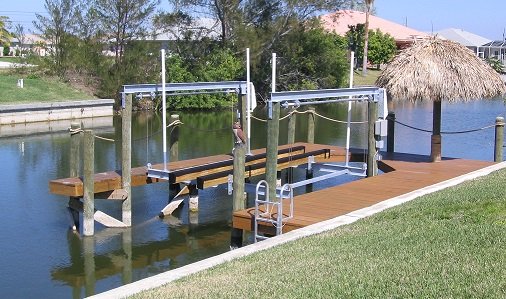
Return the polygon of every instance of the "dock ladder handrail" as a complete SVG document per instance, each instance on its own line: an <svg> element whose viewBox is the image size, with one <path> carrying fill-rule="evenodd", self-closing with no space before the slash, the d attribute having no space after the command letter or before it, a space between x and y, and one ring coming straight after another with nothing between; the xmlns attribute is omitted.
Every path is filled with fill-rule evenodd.
<svg viewBox="0 0 506 299"><path fill-rule="evenodd" d="M269 238L259 234L258 228L259 226L259 222L264 222L271 223L276 229L276 235L282 234L283 222L293 217L293 190L290 184L286 184L279 190L279 196L276 196L275 200L271 201L269 195L269 185L265 180L261 180L256 184L255 201L254 237L255 244L259 240L263 240ZM288 199L290 200L289 215L285 217L283 213L283 199ZM260 205L264 205L265 212L260 213ZM263 193L264 199L259 198ZM260 188L264 188L264 192L260 191Z"/></svg>

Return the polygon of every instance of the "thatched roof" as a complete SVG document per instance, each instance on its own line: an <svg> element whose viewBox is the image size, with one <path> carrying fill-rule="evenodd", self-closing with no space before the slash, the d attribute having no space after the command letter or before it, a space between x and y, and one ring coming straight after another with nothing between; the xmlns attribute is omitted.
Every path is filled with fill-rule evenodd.
<svg viewBox="0 0 506 299"><path fill-rule="evenodd" d="M499 74L467 48L452 41L433 38L418 42L401 52L390 62L377 80L375 85L386 88L391 99L397 100L462 101L497 97L506 94L506 87Z"/></svg>

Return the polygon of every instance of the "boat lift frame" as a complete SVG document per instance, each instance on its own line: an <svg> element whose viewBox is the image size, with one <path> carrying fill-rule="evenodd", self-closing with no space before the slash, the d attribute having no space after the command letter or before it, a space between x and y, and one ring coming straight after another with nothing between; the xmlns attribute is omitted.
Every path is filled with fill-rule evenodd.
<svg viewBox="0 0 506 299"><path fill-rule="evenodd" d="M125 97L129 94L134 94L147 95L151 97L161 94L163 107L162 106L163 136L163 161L164 169L157 169L151 168L152 163L148 163L148 177L163 179L168 180L170 171L167 167L168 161L167 157L166 114L166 96L178 96L202 94L221 93L234 93L242 95L246 95L247 107L246 111L247 123L248 145L247 154L251 153L250 143L251 133L251 101L254 95L251 94L252 88L252 84L250 80L250 52L248 47L246 50L247 77L247 81L223 81L215 82L167 83L165 76L166 72L165 67L165 50L161 49L162 65L162 83L158 84L139 84L123 85L123 91L121 92L122 100L122 107L125 107Z"/></svg>

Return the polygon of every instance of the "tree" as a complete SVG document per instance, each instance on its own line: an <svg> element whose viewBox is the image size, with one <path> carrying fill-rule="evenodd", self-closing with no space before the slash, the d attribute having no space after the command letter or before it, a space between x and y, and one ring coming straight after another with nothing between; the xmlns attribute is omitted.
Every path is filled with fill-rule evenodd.
<svg viewBox="0 0 506 299"><path fill-rule="evenodd" d="M123 59L125 48L129 41L145 36L147 31L146 24L149 20L160 0L96 0L95 9L103 31L106 37L112 41L115 54L115 63L117 66L121 64Z"/></svg>
<svg viewBox="0 0 506 299"><path fill-rule="evenodd" d="M372 64L376 64L379 70L381 64L389 62L394 56L397 48L394 38L387 33L383 33L378 29L374 31L371 30L369 36L368 55L368 59Z"/></svg>
<svg viewBox="0 0 506 299"><path fill-rule="evenodd" d="M338 88L342 86L346 77L347 64L346 57L347 44L346 39L333 33L327 33L322 27L310 28L305 28L302 26L294 30L285 36L276 50L279 56L278 74L277 86L282 90L319 89L334 88ZM263 89L269 89L264 86Z"/></svg>
<svg viewBox="0 0 506 299"><path fill-rule="evenodd" d="M18 39L21 49L23 49L25 42L26 38L24 26L20 24L16 24L14 27L14 36Z"/></svg>
<svg viewBox="0 0 506 299"><path fill-rule="evenodd" d="M10 41L12 37L12 36L8 30L7 31L7 26L9 22L9 18L5 16L0 16L0 44L3 45L9 46L10 45Z"/></svg>
<svg viewBox="0 0 506 299"><path fill-rule="evenodd" d="M78 0L45 0L45 6L48 16L40 14L36 14L37 21L33 22L35 28L41 32L43 37L50 42L52 57L54 61L54 69L57 75L62 78L65 76L67 67L67 54L68 39L75 29L76 20L76 16L79 6Z"/></svg>
<svg viewBox="0 0 506 299"><path fill-rule="evenodd" d="M374 1L375 0L365 0L366 8L366 18L364 30L365 31L364 44L363 53L362 74L365 77L367 74L367 64L368 60L367 58L368 54L369 32L369 18L371 10L372 5Z"/></svg>
<svg viewBox="0 0 506 299"><path fill-rule="evenodd" d="M369 31L368 58L369 61L374 64L380 64L388 62L395 54L396 48L395 40L389 34L383 33L378 29L375 31L371 30ZM363 57L364 50L365 28L364 24L358 24L355 26L350 26L346 36L347 37L351 48L356 54L357 61L360 61Z"/></svg>

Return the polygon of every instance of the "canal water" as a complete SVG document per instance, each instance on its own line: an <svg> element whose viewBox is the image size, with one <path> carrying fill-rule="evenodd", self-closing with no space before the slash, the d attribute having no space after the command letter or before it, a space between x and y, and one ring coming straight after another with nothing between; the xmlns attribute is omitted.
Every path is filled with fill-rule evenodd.
<svg viewBox="0 0 506 299"><path fill-rule="evenodd" d="M2 128L0 134L0 298L78 298L101 292L209 257L229 250L231 209L231 198L224 187L210 188L200 193L200 210L198 214L189 213L187 203L171 217L160 219L156 216L168 201L168 186L162 183L133 188L133 227L125 230L106 229L97 224L95 237L85 238L68 230L67 198L48 193L48 180L67 177L69 173L69 133L51 128L51 132L41 134L40 126L35 135L25 131L14 133ZM231 111L214 112L189 112L179 113L183 122L180 131L180 160L231 152L232 147L231 125L233 117ZM462 131L481 128L494 124L495 118L506 114L503 100L450 104L443 104L443 131ZM133 120L132 137L133 142L132 163L133 167L162 161L161 128L161 116L153 113L136 113ZM490 128L471 133L443 135L443 156L459 157L489 161L493 159L494 129ZM116 141L112 142L95 139L95 172L120 169L121 119L115 116L104 123L85 124L85 128L93 125L96 134ZM432 105L428 103L403 103L389 106L400 122L423 129L430 129L432 124ZM428 155L430 151L430 133L421 132L396 124L396 151ZM345 146L346 141L344 125L316 117L315 143ZM318 114L338 120L346 120L346 105L334 104L316 107ZM252 148L265 147L266 123L252 120ZM351 147L365 148L365 124L354 124L352 128ZM96 208L120 219L120 207L119 203L97 200ZM305 141L307 134L305 114L297 115L297 141ZM363 104L356 104L352 111L352 120L358 122L366 120L367 110ZM286 144L287 120L282 120L279 143ZM261 109L254 114L259 118L265 118L265 112ZM314 187L318 189L337 182L326 182ZM302 178L304 173L301 168L295 175ZM336 183L343 183L352 178L342 178Z"/></svg>

